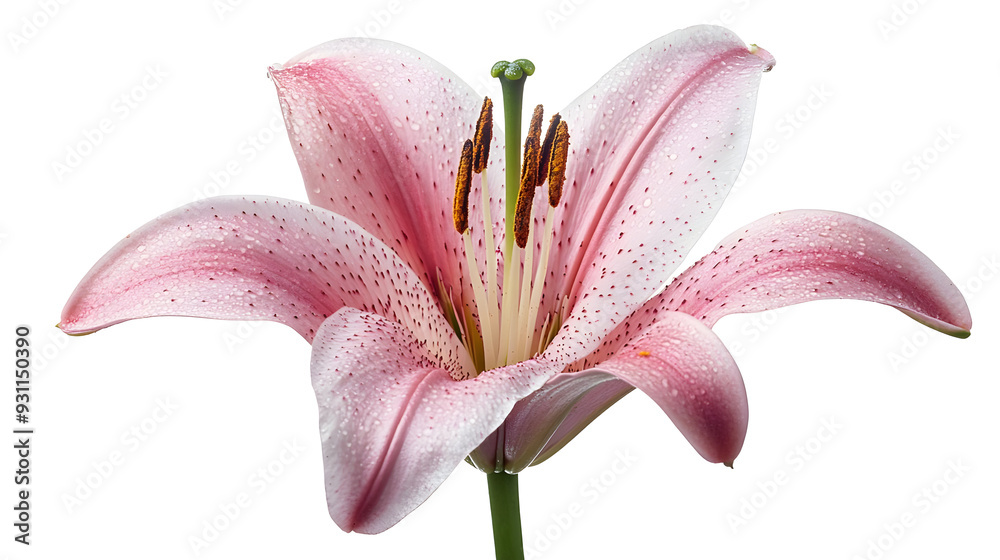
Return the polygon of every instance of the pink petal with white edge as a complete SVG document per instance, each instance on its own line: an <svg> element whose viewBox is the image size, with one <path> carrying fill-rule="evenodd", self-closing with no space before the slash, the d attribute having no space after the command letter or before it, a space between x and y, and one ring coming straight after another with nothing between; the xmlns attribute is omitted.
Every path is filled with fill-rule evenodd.
<svg viewBox="0 0 1000 560"><path fill-rule="evenodd" d="M471 360L430 294L407 265L385 245L348 220L326 210L291 201L272 198L219 197L184 206L154 220L128 236L103 257L83 279L64 308L60 327L68 334L84 334L130 319L157 316L192 316L220 319L278 321L290 326L310 342L324 319L345 305L371 311L393 318L425 340L434 356L456 377L465 377L475 371Z"/></svg>
<svg viewBox="0 0 1000 560"><path fill-rule="evenodd" d="M594 367L580 372L563 374L551 379L541 391L520 402L507 420L507 454L515 458L510 463L519 470L543 461L560 449L599 414L634 387L644 392L658 404L697 451L708 461L731 463L739 453L745 437L748 417L747 397L739 369L721 340L705 325L683 313L669 312L661 315L656 323L620 349L615 355Z"/></svg>
<svg viewBox="0 0 1000 560"><path fill-rule="evenodd" d="M474 379L455 381L433 360L413 334L400 325L373 314L345 308L324 321L313 344L312 379L318 402L328 504L332 519L344 530L375 534L389 528L425 501L461 462L481 442L500 425L517 400L531 393L565 364L541 358L482 373Z"/></svg>
<svg viewBox="0 0 1000 560"><path fill-rule="evenodd" d="M658 290L679 265L715 215L736 178L745 158L761 74L775 63L764 49L750 49L731 32L720 27L700 26L674 32L647 45L621 62L561 114L570 126L571 146L566 192L555 223L561 246L553 250L548 302L556 294L572 294L577 299L565 328L587 334L593 345ZM576 282L565 286L562 279Z"/></svg>
<svg viewBox="0 0 1000 560"><path fill-rule="evenodd" d="M351 38L324 43L269 71L276 87L290 137L311 202L347 217L391 247L435 293L440 269L445 285L457 291L456 300L472 287L463 281L464 249L461 237L453 229L452 206L458 162L464 140L472 137L483 99L470 86L430 57L399 44L377 40ZM502 169L502 149L491 150L492 170ZM479 216L480 198L476 193L470 199L474 216ZM480 247L481 225L473 221L476 247Z"/></svg>

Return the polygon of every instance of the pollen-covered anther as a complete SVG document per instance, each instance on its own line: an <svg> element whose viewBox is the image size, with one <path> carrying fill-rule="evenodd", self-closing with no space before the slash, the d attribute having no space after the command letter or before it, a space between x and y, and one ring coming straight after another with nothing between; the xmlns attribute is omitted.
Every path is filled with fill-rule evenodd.
<svg viewBox="0 0 1000 560"><path fill-rule="evenodd" d="M567 122L560 120L557 125L552 146L548 169L549 195L549 203L552 208L559 205L566 176L566 167L569 149L570 139Z"/></svg>
<svg viewBox="0 0 1000 560"><path fill-rule="evenodd" d="M541 186L547 178L549 170L552 147L561 118L561 114L557 113L551 117L544 141L542 143L539 165L538 177L536 182L536 186Z"/></svg>
<svg viewBox="0 0 1000 560"><path fill-rule="evenodd" d="M638 356L641 357L647 358L651 356L651 353L648 351L643 350L638 352Z"/></svg>
<svg viewBox="0 0 1000 560"><path fill-rule="evenodd" d="M473 144L472 140L466 140L462 150L456 181L456 186L453 210L454 224L457 232L463 235L468 228L469 222L469 214L468 210L469 196L471 189L471 183L473 168Z"/></svg>
<svg viewBox="0 0 1000 560"><path fill-rule="evenodd" d="M540 151L539 137L529 134L524 147L524 161L519 192L515 212L515 218L514 231L516 244L522 249L526 247L531 223L531 212L535 189L535 180L537 176Z"/></svg>
<svg viewBox="0 0 1000 560"><path fill-rule="evenodd" d="M474 155L473 160L475 173L481 173L486 169L489 157L490 146L492 139L493 113L493 103L489 97L485 97L479 118L477 122L476 130L474 138Z"/></svg>
<svg viewBox="0 0 1000 560"><path fill-rule="evenodd" d="M541 147L541 130L543 114L543 105L537 105L534 110L528 129L527 137L525 141L524 154L525 161L521 171L521 188L523 189L526 182L525 177L531 177L532 187L537 186L536 179L539 167L537 163L532 169L529 169L527 160L528 154L528 145L530 141L539 146L537 152L539 156L538 161L540 163ZM533 169L535 173L528 174Z"/></svg>

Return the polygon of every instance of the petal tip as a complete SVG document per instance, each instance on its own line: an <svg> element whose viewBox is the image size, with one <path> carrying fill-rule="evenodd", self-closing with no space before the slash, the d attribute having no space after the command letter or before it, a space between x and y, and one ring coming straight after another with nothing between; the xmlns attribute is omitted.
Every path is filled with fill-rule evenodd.
<svg viewBox="0 0 1000 560"><path fill-rule="evenodd" d="M749 53L757 56L765 62L764 72L768 72L772 70L776 64L776 60L771 53L755 44L751 44L749 47Z"/></svg>
<svg viewBox="0 0 1000 560"><path fill-rule="evenodd" d="M280 63L275 63L268 66L267 72L268 78L272 80L272 81L276 81L275 74L284 70L285 66Z"/></svg>
<svg viewBox="0 0 1000 560"><path fill-rule="evenodd" d="M971 336L972 321L967 306L963 305L962 309L952 310L952 317L937 318L907 309L896 307L909 317L930 328L947 335L960 339L965 339Z"/></svg>

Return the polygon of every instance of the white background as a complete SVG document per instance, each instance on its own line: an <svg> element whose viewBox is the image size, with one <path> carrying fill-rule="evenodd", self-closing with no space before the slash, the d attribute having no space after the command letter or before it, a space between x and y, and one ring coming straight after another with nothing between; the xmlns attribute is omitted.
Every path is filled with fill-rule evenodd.
<svg viewBox="0 0 1000 560"><path fill-rule="evenodd" d="M1 10L3 199L0 208L2 346L12 351L15 325L31 324L37 358L33 389L32 546L13 544L14 458L8 443L0 465L1 554L14 558L490 558L492 546L484 475L463 464L430 500L394 528L378 536L343 534L326 514L308 345L287 327L171 318L130 322L84 338L67 339L52 328L74 286L99 257L132 229L207 192L305 198L298 169L276 114L277 102L265 69L323 41L363 32L410 45L441 61L484 93L497 94L485 74L495 60L528 57L540 68L527 87L526 103L558 110L631 51L676 28L719 20L775 55L779 64L762 81L751 150L757 155L695 254L750 220L784 208L822 208L861 213L905 237L935 260L967 292L975 323L970 340L956 340L925 329L894 310L858 302L821 302L770 314L728 317L717 326L745 374L752 416L745 447L733 471L703 462L647 397L630 394L551 461L521 474L523 521L530 558L877 558L979 557L995 544L998 451L996 446L998 244L996 3L989 2L726 0L702 3L577 0L493 3L370 0L353 3L246 0L159 3L67 2L48 16L39 0L7 0ZM197 557L188 541L242 491L250 494L251 505ZM52 169L105 118L114 126L77 166L61 175ZM294 440L303 450L261 493L249 478ZM119 96L141 85L149 69L164 75L126 114ZM12 375L3 375L0 426L13 428ZM154 431L133 450L120 437L143 422ZM87 478L101 482L76 508L65 504ZM94 469L116 451L125 461L105 478ZM161 424L149 420L159 399L177 407ZM916 524L893 536L885 531L908 512ZM825 443L815 439L826 420L840 426ZM962 476L942 482L950 463L963 465ZM251 158L244 149L251 135L264 147ZM575 502L583 514L557 525ZM913 501L925 488L936 494L934 502ZM780 470L787 482L764 494ZM636 458L625 468L615 462L617 453ZM240 172L219 181L232 159ZM941 130L953 139L933 149ZM790 458L801 447L809 461ZM903 188L889 199L894 180Z"/></svg>

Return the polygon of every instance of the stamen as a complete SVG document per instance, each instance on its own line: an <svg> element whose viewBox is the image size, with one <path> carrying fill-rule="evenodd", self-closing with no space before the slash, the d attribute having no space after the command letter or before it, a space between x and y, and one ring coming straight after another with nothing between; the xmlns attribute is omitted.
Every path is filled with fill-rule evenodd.
<svg viewBox="0 0 1000 560"><path fill-rule="evenodd" d="M502 300L500 349L498 361L508 365L516 362L514 354L517 345L512 342L516 332L516 319L519 309L517 295L520 284L519 277L520 248L514 244L509 254L505 254L504 267L503 301Z"/></svg>
<svg viewBox="0 0 1000 560"><path fill-rule="evenodd" d="M453 207L455 228L463 237L467 262L469 269L469 279L472 286L482 334L475 327L474 317L469 309L465 309L466 331L466 345L477 367L481 372L494 367L493 360L496 355L493 345L494 341L490 305L479 272L469 228L468 211L474 152L474 143L470 140L466 140L463 147L456 179L456 190Z"/></svg>
<svg viewBox="0 0 1000 560"><path fill-rule="evenodd" d="M559 123L561 122L561 115L557 113L551 117L549 125L546 132L546 136L542 146L539 164L539 171L536 186L541 186L545 181L549 171L551 151L553 143Z"/></svg>
<svg viewBox="0 0 1000 560"><path fill-rule="evenodd" d="M528 133L528 137L533 137L540 140L543 116L543 105L539 104L534 108L531 120L529 124Z"/></svg>
<svg viewBox="0 0 1000 560"><path fill-rule="evenodd" d="M554 207L558 206L562 194L562 190L566 177L566 166L568 155L569 143L570 138L567 123L561 120L557 125L548 170L549 192L549 201L550 207Z"/></svg>
<svg viewBox="0 0 1000 560"><path fill-rule="evenodd" d="M456 181L456 188L454 200L453 212L454 224L457 232L463 234L468 230L468 202L471 185L473 158L473 144L471 140L466 140L462 150Z"/></svg>
<svg viewBox="0 0 1000 560"><path fill-rule="evenodd" d="M484 168L481 176L482 180L481 185L483 219L484 231L484 242L487 254L486 283L487 287L486 300L488 318L491 334L487 338L492 344L491 351L487 351L487 369L491 369L497 365L498 356L496 352L500 345L497 339L500 335L500 322L498 289L497 285L498 271L498 264L496 247L494 241L487 173Z"/></svg>
<svg viewBox="0 0 1000 560"><path fill-rule="evenodd" d="M535 349L535 354L541 354L545 347L546 341L547 332L549 328L552 317L551 313L546 314L545 320L539 333L539 340L536 348Z"/></svg>
<svg viewBox="0 0 1000 560"><path fill-rule="evenodd" d="M533 329L537 321L540 304L553 236L553 227L555 219L555 209L558 205L561 197L563 184L565 180L565 166L569 142L568 126L566 122L554 117L547 136L553 137L550 146L550 163L548 171L550 187L549 192L549 206L545 221L545 229L542 237L541 254L530 292L528 313L521 320L522 329ZM539 169L537 175L544 178L543 170ZM527 359L532 356L525 355L522 359ZM544 329L541 338L545 338ZM528 341L528 350L532 341ZM531 273L528 269L526 276Z"/></svg>
<svg viewBox="0 0 1000 560"><path fill-rule="evenodd" d="M486 291L481 281L471 237L468 231L463 234L466 255L470 273L470 281L472 285L482 336L473 328L469 330L475 331L475 336L470 338L470 342L481 345L483 356L478 356L473 352L473 358L483 358L477 361L477 366L482 368L481 372L495 368L494 360L497 352L494 346L495 338L493 334L492 314L490 312L490 306ZM474 328L475 322L471 315L468 319L468 324Z"/></svg>
<svg viewBox="0 0 1000 560"><path fill-rule="evenodd" d="M538 169L540 147L538 137L530 134L524 144L524 165L520 185L515 213L514 233L517 246L523 249L527 244L531 215L531 208L533 200Z"/></svg>
<svg viewBox="0 0 1000 560"><path fill-rule="evenodd" d="M489 97L485 97L476 129L474 140L474 169L475 173L481 173L486 169L489 157L490 145L492 140L493 104Z"/></svg>
<svg viewBox="0 0 1000 560"><path fill-rule="evenodd" d="M543 115L543 109L542 105L537 105L533 112L532 118L529 125L527 137L525 143L524 157L528 158L528 142L539 143L541 135L541 123ZM525 178L530 176L526 161L521 172L519 193L527 182ZM537 186L537 183L530 186ZM541 153L539 147L539 154Z"/></svg>
<svg viewBox="0 0 1000 560"><path fill-rule="evenodd" d="M533 226L532 206L539 171L540 143L543 114L543 105L537 105L533 113L524 147L524 161L515 218L515 240L518 247L525 249L528 242L532 241L532 246L526 249L523 265L524 269L518 301L517 323L513 332L514 338L514 356L516 360L527 359L526 353L530 351L535 315L530 315L530 304L532 297L532 280L534 263ZM543 268L540 262L539 269Z"/></svg>

